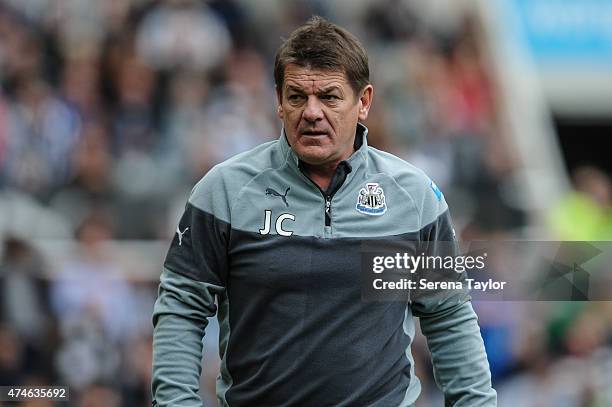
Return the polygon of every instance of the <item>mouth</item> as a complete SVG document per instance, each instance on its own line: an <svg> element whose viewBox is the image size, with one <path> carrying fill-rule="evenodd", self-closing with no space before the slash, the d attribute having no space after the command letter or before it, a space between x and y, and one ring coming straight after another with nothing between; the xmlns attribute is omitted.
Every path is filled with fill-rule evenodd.
<svg viewBox="0 0 612 407"><path fill-rule="evenodd" d="M314 137L319 136L327 136L328 133L326 131L312 130L304 130L306 131L301 131L300 134L304 136Z"/></svg>

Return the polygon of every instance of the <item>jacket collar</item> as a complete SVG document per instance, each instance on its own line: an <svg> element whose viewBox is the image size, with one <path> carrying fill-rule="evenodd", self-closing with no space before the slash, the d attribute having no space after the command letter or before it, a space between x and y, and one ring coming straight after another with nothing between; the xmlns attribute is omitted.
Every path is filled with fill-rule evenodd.
<svg viewBox="0 0 612 407"><path fill-rule="evenodd" d="M367 165L367 149L368 151L367 138L368 130L366 126L361 123L357 123L354 146L355 150L351 156L345 161L350 167L352 173L355 173L358 168L362 165ZM299 165L300 161L288 142L284 129L281 129L281 134L278 140L278 147L287 165L299 171Z"/></svg>

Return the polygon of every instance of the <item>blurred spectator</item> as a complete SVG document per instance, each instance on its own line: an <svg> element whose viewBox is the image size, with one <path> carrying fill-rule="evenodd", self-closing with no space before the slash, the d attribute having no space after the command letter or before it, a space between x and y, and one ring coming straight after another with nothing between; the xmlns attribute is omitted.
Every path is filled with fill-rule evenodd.
<svg viewBox="0 0 612 407"><path fill-rule="evenodd" d="M230 49L231 43L229 32L223 22L204 3L194 0L170 0L161 3L146 15L140 27L137 37L137 45L139 53L150 66L160 69L168 69L178 67L194 70L208 70L220 63Z"/></svg>
<svg viewBox="0 0 612 407"><path fill-rule="evenodd" d="M2 83L9 96L4 109L5 118L4 153L0 165L3 181L7 185L21 189L43 200L48 199L48 194L61 185L70 177L71 171L69 156L79 137L80 120L76 112L55 95L44 75L43 42L39 36L13 14L0 11L0 27L0 44L2 44L2 66L3 70Z"/></svg>
<svg viewBox="0 0 612 407"><path fill-rule="evenodd" d="M46 281L44 279L44 263L40 254L26 242L15 238L7 238L5 242L3 259L0 265L0 320L10 325L21 338L40 347L44 347L44 338L48 338L49 326L49 300Z"/></svg>
<svg viewBox="0 0 612 407"><path fill-rule="evenodd" d="M153 108L153 100L156 84L156 74L134 51L131 44L131 38L129 34L122 42L117 44L117 48L112 49L110 56L113 69L112 72L114 91L117 96L115 112L113 112L114 150L119 157L132 150L143 153L150 153L154 147L157 140Z"/></svg>
<svg viewBox="0 0 612 407"><path fill-rule="evenodd" d="M47 199L50 193L69 179L72 172L70 157L79 137L80 121L76 113L52 94L47 84L37 79L18 84L15 90L16 102L9 107L9 134L2 171L7 185L19 188L43 200Z"/></svg>
<svg viewBox="0 0 612 407"><path fill-rule="evenodd" d="M364 23L369 37L379 42L386 43L411 40L415 32L418 28L418 21L411 8L407 2L400 0L385 0L371 3L365 13Z"/></svg>
<svg viewBox="0 0 612 407"><path fill-rule="evenodd" d="M204 114L210 91L207 77L203 74L194 72L182 71L172 78L170 85L170 97L171 103L164 121L164 131L165 137L159 147L158 155L164 158L159 160L165 171L170 173L173 181L185 176L193 180L200 174L207 171L214 160L212 149L208 145L208 140L202 136L208 121Z"/></svg>
<svg viewBox="0 0 612 407"><path fill-rule="evenodd" d="M72 230L76 230L85 217L93 208L102 207L117 216L117 196L113 179L112 167L114 162L112 157L108 132L104 123L91 121L84 126L83 135L71 158L75 171L73 179L54 195L50 203L51 207L63 216L72 225Z"/></svg>
<svg viewBox="0 0 612 407"><path fill-rule="evenodd" d="M113 260L113 256L106 244L113 236L112 220L102 211L94 211L84 219L77 233L78 249L74 261L65 265L51 287L51 299L54 310L60 320L68 322L86 319L99 325L104 335L115 341L124 341L132 336L137 325L134 320L135 314L126 310L134 310L134 295L122 272Z"/></svg>
<svg viewBox="0 0 612 407"><path fill-rule="evenodd" d="M66 383L81 388L97 380L109 380L113 379L120 363L120 350L116 347L137 334L138 327L134 292L115 263L105 244L113 236L112 223L104 212L94 212L84 220L77 233L79 247L73 261L66 264L51 285L51 300L54 312L61 324L62 345L58 351L57 365L60 375Z"/></svg>
<svg viewBox="0 0 612 407"><path fill-rule="evenodd" d="M70 52L66 59L62 77L62 87L63 97L74 106L82 119L86 123L98 117L102 117L102 104L100 90L100 66L99 57L95 49L91 46L84 46Z"/></svg>
<svg viewBox="0 0 612 407"><path fill-rule="evenodd" d="M49 311L48 285L44 277L45 264L40 253L25 241L14 238L7 238L4 243L3 256L0 266L0 384L5 385L26 385L32 383L49 384L55 378L52 363L52 353L57 343L54 328L54 321Z"/></svg>

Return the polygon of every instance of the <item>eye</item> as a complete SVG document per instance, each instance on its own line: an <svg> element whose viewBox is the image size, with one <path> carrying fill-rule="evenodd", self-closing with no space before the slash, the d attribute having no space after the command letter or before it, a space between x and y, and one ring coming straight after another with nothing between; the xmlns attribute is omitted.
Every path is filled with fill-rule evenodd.
<svg viewBox="0 0 612 407"><path fill-rule="evenodd" d="M335 95L330 94L326 94L321 96L321 99L329 101L334 101L339 100L339 97Z"/></svg>
<svg viewBox="0 0 612 407"><path fill-rule="evenodd" d="M290 94L292 95L288 95L287 99L291 102L297 102L302 100L303 98L303 96L298 94Z"/></svg>

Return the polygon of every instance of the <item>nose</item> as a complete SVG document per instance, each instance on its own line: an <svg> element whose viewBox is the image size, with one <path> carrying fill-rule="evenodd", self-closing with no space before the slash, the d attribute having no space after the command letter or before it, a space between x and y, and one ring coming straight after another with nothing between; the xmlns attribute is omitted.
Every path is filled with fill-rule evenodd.
<svg viewBox="0 0 612 407"><path fill-rule="evenodd" d="M324 116L321 104L317 97L313 95L310 95L306 103L305 109L303 113L303 119L308 122L313 123L322 120Z"/></svg>

